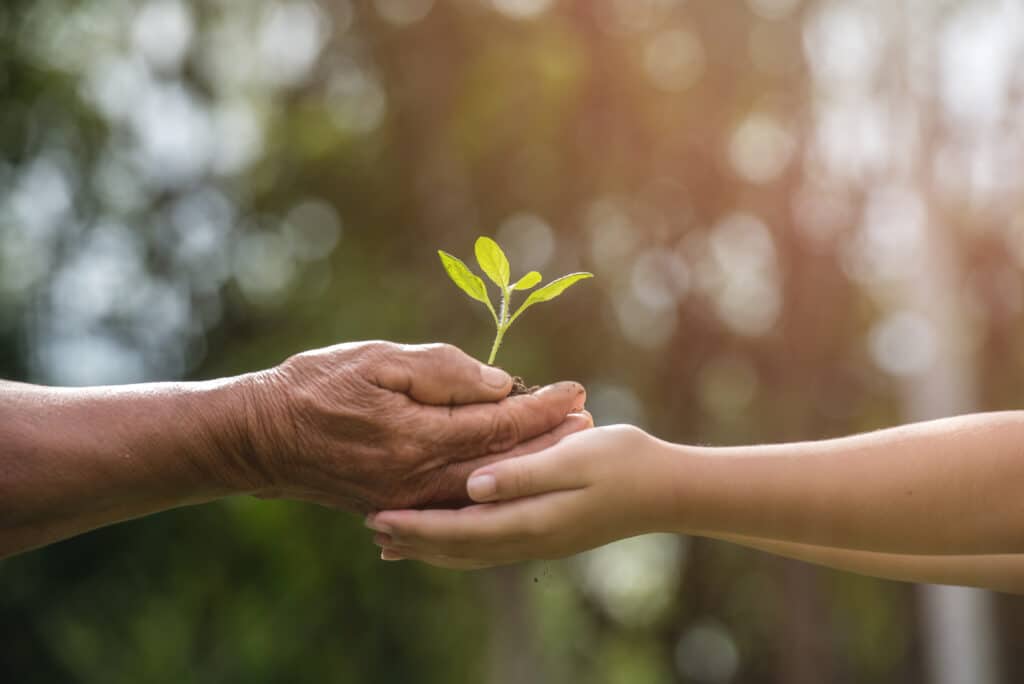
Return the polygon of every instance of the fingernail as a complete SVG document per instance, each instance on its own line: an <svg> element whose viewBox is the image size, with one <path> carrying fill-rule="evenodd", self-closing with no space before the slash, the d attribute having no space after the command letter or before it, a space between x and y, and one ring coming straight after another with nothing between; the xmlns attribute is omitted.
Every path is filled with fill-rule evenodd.
<svg viewBox="0 0 1024 684"><path fill-rule="evenodd" d="M496 494L497 487L496 478L490 474L482 474L471 477L467 484L468 493L472 499L479 501L491 498Z"/></svg>
<svg viewBox="0 0 1024 684"><path fill-rule="evenodd" d="M511 379L509 375L504 371L493 366L483 366L481 372L483 382L489 386L497 389L504 388L510 383Z"/></svg>
<svg viewBox="0 0 1024 684"><path fill-rule="evenodd" d="M392 530L391 526L377 521L376 516L368 516L364 523L367 528L380 533L391 534Z"/></svg>
<svg viewBox="0 0 1024 684"><path fill-rule="evenodd" d="M394 551L389 549L384 549L381 553L381 560L390 562L399 561L405 560L405 558Z"/></svg>

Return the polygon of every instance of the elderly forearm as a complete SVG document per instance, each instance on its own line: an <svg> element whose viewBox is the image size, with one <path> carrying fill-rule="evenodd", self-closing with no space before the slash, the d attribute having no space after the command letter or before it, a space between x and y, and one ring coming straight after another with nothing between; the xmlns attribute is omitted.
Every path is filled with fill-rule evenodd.
<svg viewBox="0 0 1024 684"><path fill-rule="evenodd" d="M1010 593L1024 594L1024 554L982 555L917 555L882 553L800 544L735 535L717 534L708 536L742 546L781 556L836 569L884 579L908 582L979 587Z"/></svg>
<svg viewBox="0 0 1024 684"><path fill-rule="evenodd" d="M0 558L112 523L179 506L209 501L233 493L225 473L242 448L238 419L243 380L196 383L176 383L77 389L56 389L0 381Z"/></svg>
<svg viewBox="0 0 1024 684"><path fill-rule="evenodd" d="M729 448L666 447L671 526L682 532L701 530L711 534L731 534L816 545L892 553L927 554L1011 554L1024 552L1024 412L969 415L840 439L796 444Z"/></svg>

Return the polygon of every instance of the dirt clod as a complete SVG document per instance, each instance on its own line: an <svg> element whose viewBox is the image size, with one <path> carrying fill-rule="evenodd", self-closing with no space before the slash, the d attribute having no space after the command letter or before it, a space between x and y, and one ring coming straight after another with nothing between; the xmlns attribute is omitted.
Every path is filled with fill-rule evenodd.
<svg viewBox="0 0 1024 684"><path fill-rule="evenodd" d="M515 376L513 379L513 387L510 396L516 396L528 394L532 394L538 391L541 387L537 386L528 386L520 376Z"/></svg>

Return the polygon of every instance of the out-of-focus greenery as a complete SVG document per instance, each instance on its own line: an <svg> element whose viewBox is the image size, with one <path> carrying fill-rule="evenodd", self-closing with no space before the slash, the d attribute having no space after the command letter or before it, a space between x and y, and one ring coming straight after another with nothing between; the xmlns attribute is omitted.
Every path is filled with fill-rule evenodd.
<svg viewBox="0 0 1024 684"><path fill-rule="evenodd" d="M1024 378L1024 214L1021 11L1015 3L858 0L91 0L7 0L0 8L0 376L54 384L92 384L224 375L266 367L301 349L366 338L453 342L482 357L489 346L486 315L453 299L435 250L457 251L480 233L494 234L520 267L548 272L593 271L599 278L554 308L538 308L503 350L502 364L536 384L570 377L586 382L598 422L634 421L665 439L716 444L823 437L884 426L938 411L1017 408ZM16 682L804 682L922 682L927 651L919 595L909 587L815 569L705 540L653 537L631 540L567 561L468 576L379 561L359 521L307 506L238 499L116 526L0 563L0 675ZM1000 596L993 615L1006 682L1021 679L1021 604Z"/></svg>

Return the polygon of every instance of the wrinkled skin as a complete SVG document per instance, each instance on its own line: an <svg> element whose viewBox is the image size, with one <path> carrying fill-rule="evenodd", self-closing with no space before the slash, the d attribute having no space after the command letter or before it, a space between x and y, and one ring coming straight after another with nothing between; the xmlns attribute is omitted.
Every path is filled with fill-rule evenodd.
<svg viewBox="0 0 1024 684"><path fill-rule="evenodd" d="M472 470L502 459L541 449L587 426L587 421L573 414L583 409L586 394L580 385L570 382L554 384L531 395L508 397L513 382L506 373L482 364L449 345L404 346L385 342L349 343L296 355L274 369L253 375L248 383L244 449L235 460L240 486L263 498L299 499L353 512L465 503L465 480Z"/></svg>

